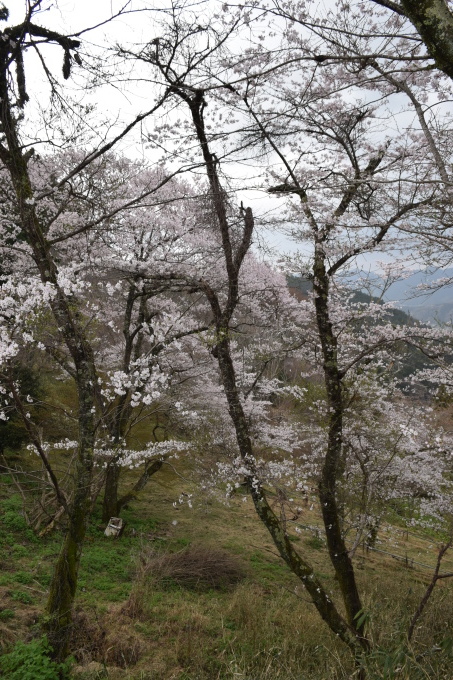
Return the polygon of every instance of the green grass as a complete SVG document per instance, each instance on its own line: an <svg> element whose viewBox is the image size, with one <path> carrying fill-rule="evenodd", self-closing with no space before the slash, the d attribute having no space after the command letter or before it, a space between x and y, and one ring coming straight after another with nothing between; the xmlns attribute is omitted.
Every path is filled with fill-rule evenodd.
<svg viewBox="0 0 453 680"><path fill-rule="evenodd" d="M23 604L32 604L34 603L34 599L30 593L25 591L20 590L16 590L11 592L11 597L14 601L19 602Z"/></svg>
<svg viewBox="0 0 453 680"><path fill-rule="evenodd" d="M314 680L350 680L354 669L348 652L326 628L299 583L283 563L264 528L260 524L250 503L233 498L229 506L216 502L195 501L194 508L175 509L172 503L187 486L167 470L151 481L145 493L122 514L127 526L121 539L105 538L98 507L88 529L79 575L74 651L77 661L74 677L80 680ZM370 680L385 680L385 668L400 663L396 680L451 680L453 661L447 640L453 636L452 588L447 580L439 584L415 634L414 651L401 649L409 618L425 589L430 571L416 568L410 569L383 554L356 552L357 577L364 595L364 605L370 619L375 655L370 658ZM27 526L22 511L22 498L4 484L0 488L0 519L6 515L9 527L1 525L0 542L3 569L0 575L0 634L10 646L18 639L27 639L44 607L53 564L59 551L60 537L58 530L39 540ZM230 590L199 592L160 581L151 574L144 577L139 556L148 551L177 553L188 546L204 545L221 548L238 557L246 567L246 579ZM337 602L338 588L325 553L324 541L302 527L320 524L316 510L303 512L297 546L309 558ZM432 536L406 535L400 529L380 532L381 547L435 565L435 543Z"/></svg>

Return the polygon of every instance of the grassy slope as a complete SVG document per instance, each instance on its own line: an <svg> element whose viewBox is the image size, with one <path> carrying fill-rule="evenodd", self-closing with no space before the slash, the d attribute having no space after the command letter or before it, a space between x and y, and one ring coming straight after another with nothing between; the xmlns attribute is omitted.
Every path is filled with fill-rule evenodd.
<svg viewBox="0 0 453 680"><path fill-rule="evenodd" d="M79 581L78 606L73 644L77 657L76 677L88 679L101 678L169 680L239 679L256 680L331 680L351 677L350 659L317 616L295 578L287 571L255 516L249 499L233 498L228 506L218 501L195 496L192 510L187 505L173 506L182 491L195 491L168 467L151 481L140 500L123 513L128 525L121 540L105 539L98 516L94 517L88 533ZM0 643L5 649L18 638L26 639L33 631L45 602L51 567L58 550L58 532L38 540L27 527L21 514L22 500L3 475L0 490L1 503L0 548ZM365 593L364 601L372 619L374 642L387 648L395 646L429 579L429 570L410 564L411 559L434 565L436 543L429 537L406 535L401 531L382 531L379 548L408 558L408 565L381 553L356 553L357 576ZM179 551L189 544L215 546L238 556L248 575L235 589L194 591L160 581L151 574L139 579L139 566L154 551ZM453 631L453 607L449 582L444 580L439 585L417 632L419 650L426 651ZM329 589L336 593L336 584L324 552L322 539L303 529L297 535L291 526L295 541L307 553ZM451 679L453 671L433 657L431 673L422 677ZM301 525L319 525L318 514L306 508L299 519ZM418 678L413 669L406 674L374 676ZM452 559L446 561L444 570L453 570ZM131 607L131 591L140 607Z"/></svg>

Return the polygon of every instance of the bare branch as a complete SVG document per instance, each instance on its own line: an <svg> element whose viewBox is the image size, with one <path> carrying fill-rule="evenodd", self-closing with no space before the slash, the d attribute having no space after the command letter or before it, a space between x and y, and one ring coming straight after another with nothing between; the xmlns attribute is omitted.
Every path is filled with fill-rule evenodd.
<svg viewBox="0 0 453 680"><path fill-rule="evenodd" d="M444 574L440 577L439 573L442 560L446 553L452 545L452 539L446 544L441 546L439 550L436 566L431 580L420 602L418 607L411 620L408 632L408 640L410 641L413 635L417 623L431 596L437 582L441 578L445 578L453 576L453 574Z"/></svg>
<svg viewBox="0 0 453 680"><path fill-rule="evenodd" d="M391 0L370 0L374 3L391 10L392 11L400 15L401 16L406 16L406 15L402 7L398 3L394 2Z"/></svg>

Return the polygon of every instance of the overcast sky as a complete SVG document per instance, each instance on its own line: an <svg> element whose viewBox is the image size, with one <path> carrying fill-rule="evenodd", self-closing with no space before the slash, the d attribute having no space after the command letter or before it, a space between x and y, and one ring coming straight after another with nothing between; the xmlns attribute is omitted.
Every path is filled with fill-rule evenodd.
<svg viewBox="0 0 453 680"><path fill-rule="evenodd" d="M74 34L107 21L124 6L126 0L61 0L50 2L43 0L43 10L34 16L35 22L66 34ZM149 87L137 87L128 83L116 83L114 87L109 86L101 87L90 95L77 90L77 73L65 85L65 90L80 100L96 104L100 119L108 113L118 127L128 123L138 113L148 109L152 98ZM108 45L132 42L141 43L154 38L152 15L136 11L145 4L139 0L132 0L127 7L130 12L82 35L81 57L87 51L91 53L101 52ZM45 78L38 60L34 57L29 59L27 65L27 85L37 93L39 101L43 103L44 92L48 91ZM265 212L273 206L278 209L279 201L275 196L271 199L262 192L254 191L239 192L238 199L252 206L256 212ZM10 12L10 24L20 23L24 16L26 3L21 0L5 0ZM291 241L282 235L268 232L267 238L272 247L284 252L292 252L296 248ZM61 72L63 56L60 49L47 50L48 64L54 74L61 78ZM132 135L121 148L122 152L134 157L148 154ZM148 8L162 9L168 6L166 1L159 0L146 3ZM383 255L374 255L362 264L373 267L373 263L381 259ZM244 167L238 168L238 173L244 172Z"/></svg>

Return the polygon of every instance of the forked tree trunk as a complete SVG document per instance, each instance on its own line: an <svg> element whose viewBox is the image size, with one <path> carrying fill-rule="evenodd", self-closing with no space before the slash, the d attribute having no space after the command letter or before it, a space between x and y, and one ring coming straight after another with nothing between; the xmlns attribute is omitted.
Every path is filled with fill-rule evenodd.
<svg viewBox="0 0 453 680"><path fill-rule="evenodd" d="M119 465L110 466L107 475L103 503L103 521L108 522L111 517L119 516L125 505L137 499L140 493L145 487L152 476L161 469L164 459L147 462L143 471L139 478L132 488L121 497L118 493L118 485L121 469Z"/></svg>

